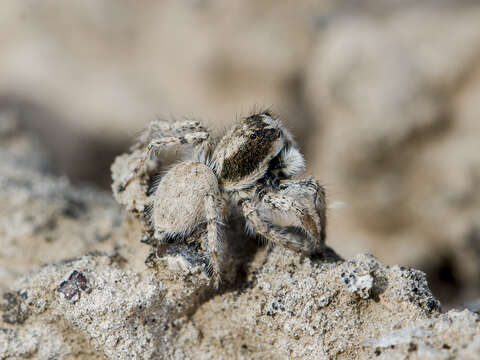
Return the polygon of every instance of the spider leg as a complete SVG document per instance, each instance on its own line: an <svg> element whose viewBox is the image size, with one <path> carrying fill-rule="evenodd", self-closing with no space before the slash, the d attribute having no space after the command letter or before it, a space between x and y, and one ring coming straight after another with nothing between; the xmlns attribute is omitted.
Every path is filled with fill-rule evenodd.
<svg viewBox="0 0 480 360"><path fill-rule="evenodd" d="M213 279L215 288L219 287L221 281L220 262L219 255L221 251L222 241L221 231L222 217L221 215L224 204L218 194L207 194L204 201L205 211L207 223L207 237L208 251L210 255L212 269L212 279Z"/></svg>
<svg viewBox="0 0 480 360"><path fill-rule="evenodd" d="M309 255L313 253L315 249L312 242L304 238L293 236L276 228L271 224L263 219L258 212L255 202L250 200L247 200L242 203L242 208L243 214L246 219L251 225L254 231L268 240L274 243L279 244L287 248Z"/></svg>
<svg viewBox="0 0 480 360"><path fill-rule="evenodd" d="M265 205L271 209L281 211L285 213L291 212L293 211L294 215L300 220L305 230L310 234L312 238L317 239L320 235L315 224L315 220L320 220L318 219L313 219L317 214L313 213L312 215L307 209L303 208L299 202L293 199L278 193L267 193L262 200L264 205Z"/></svg>
<svg viewBox="0 0 480 360"><path fill-rule="evenodd" d="M317 246L321 246L325 240L326 236L326 227L327 223L326 212L327 206L325 189L318 181L310 178L299 180L283 180L280 182L278 194L297 199L303 204L303 208L308 211L309 215L314 222L313 225L307 218L307 222L304 224L308 228L309 223L311 228L315 223L312 233L314 237L318 241ZM274 193L268 193L273 195Z"/></svg>
<svg viewBox="0 0 480 360"><path fill-rule="evenodd" d="M272 193L266 192L262 199L263 203L267 205L271 208L276 209L282 211L289 211L293 210L297 216L302 216L304 212L301 207L299 203L295 200L284 195L276 193Z"/></svg>
<svg viewBox="0 0 480 360"><path fill-rule="evenodd" d="M325 213L325 207L318 203L318 199L324 199L324 194L319 196L320 189L323 190L314 180L311 187L303 181L291 181L287 187L283 184L283 189L276 191L266 192L261 200L263 205L270 209L286 214L291 214L300 221L302 229L309 234L310 240L314 242L314 247L319 248L324 241L325 235L325 224L326 220Z"/></svg>
<svg viewBox="0 0 480 360"><path fill-rule="evenodd" d="M149 125L142 135L138 138L137 146L144 146L149 143L152 139L157 138L173 136L180 137L184 136L185 137L189 134L203 132L210 133L209 129L196 120L188 120L171 122L164 120L153 120ZM209 163L215 144L214 138L211 135L207 140L200 143L199 146L195 147L192 156L192 158L197 160L202 163L207 164Z"/></svg>
<svg viewBox="0 0 480 360"><path fill-rule="evenodd" d="M312 194L320 192L325 196L324 188L318 181L310 178L305 179L285 180L280 180L278 187L281 190L288 190L292 191L293 190L300 193L305 194Z"/></svg>
<svg viewBox="0 0 480 360"><path fill-rule="evenodd" d="M192 120L178 121L173 122L165 120L155 120L150 122L148 126L140 135L137 142L136 147L142 147L148 144L152 139L159 138L175 136L184 136L189 133L202 132L209 132L199 121Z"/></svg>
<svg viewBox="0 0 480 360"><path fill-rule="evenodd" d="M150 158L152 153L156 153L158 149L164 147L164 148L176 145L193 144L197 144L203 142L209 138L209 133L204 131L200 131L198 132L189 133L182 136L172 136L152 139L146 148L136 167L134 169L126 178L119 187L119 191L123 191L143 167L146 160Z"/></svg>

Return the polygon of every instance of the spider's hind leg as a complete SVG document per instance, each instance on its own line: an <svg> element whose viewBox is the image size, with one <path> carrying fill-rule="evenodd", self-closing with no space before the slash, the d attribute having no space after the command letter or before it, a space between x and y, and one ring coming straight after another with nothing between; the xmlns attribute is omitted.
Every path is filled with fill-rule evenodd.
<svg viewBox="0 0 480 360"><path fill-rule="evenodd" d="M141 241L157 249L158 253L164 254L165 252L174 254L179 253L191 264L198 265L205 261L205 269L207 273L211 278L215 288L219 288L221 281L221 258L223 238L222 233L224 202L218 193L209 193L205 195L203 204L205 213L206 227L206 234L202 231L197 233L195 230L190 233L186 234L167 232L160 229L153 230L149 237L147 237ZM191 244L195 244L191 239L201 236L206 241L204 249L208 252L208 261L205 256L204 261L198 253L198 250L192 250ZM173 244L178 244L177 249L169 250Z"/></svg>
<svg viewBox="0 0 480 360"><path fill-rule="evenodd" d="M145 149L144 152L137 165L130 173L122 182L119 186L119 192L123 192L128 185L137 175L144 165L147 159L151 157L152 153L156 153L160 148L167 148L171 146L177 145L194 144L202 143L209 138L209 133L205 131L200 131L198 132L189 133L182 136L171 136L152 139Z"/></svg>
<svg viewBox="0 0 480 360"><path fill-rule="evenodd" d="M220 257L222 249L222 231L221 226L223 222L222 214L224 205L223 201L218 194L209 193L205 197L204 205L205 207L205 212L207 223L207 245L210 258L210 264L209 273L211 273L215 288L219 287L221 280Z"/></svg>

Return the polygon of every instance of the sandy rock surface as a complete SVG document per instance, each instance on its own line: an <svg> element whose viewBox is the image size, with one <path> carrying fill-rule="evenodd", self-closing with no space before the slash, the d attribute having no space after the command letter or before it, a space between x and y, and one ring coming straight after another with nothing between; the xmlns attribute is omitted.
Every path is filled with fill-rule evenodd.
<svg viewBox="0 0 480 360"><path fill-rule="evenodd" d="M142 228L139 219L123 213L110 195L91 188L79 188L46 172L47 158L32 137L17 131L13 120L0 131L0 153L3 170L0 175L0 276L0 359L291 359L373 358L449 359L453 358L474 359L480 356L480 321L478 315L467 310L441 313L439 303L430 292L424 272L399 266L387 266L371 255L362 254L343 261L332 249L313 260L281 248L252 248L243 236L232 239L249 253L231 252L236 276L227 281L219 291L214 290L201 266L193 265L179 254L166 254L147 266L148 246L140 243ZM116 168L123 169L120 159ZM237 251L234 245L226 251Z"/></svg>

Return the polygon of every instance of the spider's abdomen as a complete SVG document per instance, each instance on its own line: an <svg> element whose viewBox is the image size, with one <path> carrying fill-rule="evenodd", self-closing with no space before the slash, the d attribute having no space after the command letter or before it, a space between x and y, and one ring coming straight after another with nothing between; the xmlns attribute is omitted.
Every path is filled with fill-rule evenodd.
<svg viewBox="0 0 480 360"><path fill-rule="evenodd" d="M168 171L161 180L156 190L154 199L152 219L156 233L164 233L170 235L177 234L182 235L186 235L198 225L205 221L205 199L208 194L219 196L219 191L217 178L211 169L205 165L198 162L189 161L178 164Z"/></svg>

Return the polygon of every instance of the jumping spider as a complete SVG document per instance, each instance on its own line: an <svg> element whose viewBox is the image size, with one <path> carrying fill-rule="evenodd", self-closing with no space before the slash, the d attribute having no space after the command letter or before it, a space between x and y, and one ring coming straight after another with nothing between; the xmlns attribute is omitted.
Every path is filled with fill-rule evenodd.
<svg viewBox="0 0 480 360"><path fill-rule="evenodd" d="M271 242L308 255L322 251L325 242L326 206L324 189L317 181L310 179L297 180L292 178L303 172L305 165L304 159L290 133L277 118L267 111L244 117L222 137L216 138L199 121L181 121L172 123L160 120L153 121L140 137L140 146L145 148L135 168L120 184L118 191L123 191L137 177L147 160L161 149L174 145L187 145L190 149L187 159L175 165L160 179L152 196L151 226L154 244L159 247L180 239L187 239L202 225L206 231L203 240L210 262L212 278L218 288L221 277L222 224L231 208L236 208L245 218L247 231L260 236Z"/></svg>

